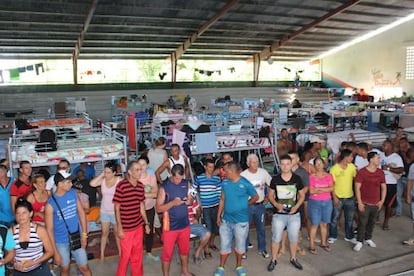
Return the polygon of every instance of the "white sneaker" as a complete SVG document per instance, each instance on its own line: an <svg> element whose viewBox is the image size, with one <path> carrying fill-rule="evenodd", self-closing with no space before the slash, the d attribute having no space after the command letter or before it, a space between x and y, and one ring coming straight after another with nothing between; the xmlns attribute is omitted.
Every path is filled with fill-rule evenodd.
<svg viewBox="0 0 414 276"><path fill-rule="evenodd" d="M359 252L363 246L362 242L357 242L353 248L354 251Z"/></svg>
<svg viewBox="0 0 414 276"><path fill-rule="evenodd" d="M356 244L358 241L357 242L356 238L349 239L345 238L344 239L345 241L350 242L353 244Z"/></svg>
<svg viewBox="0 0 414 276"><path fill-rule="evenodd" d="M366 244L371 247L373 248L377 247L376 246L375 242L370 239L369 240L365 240L365 244Z"/></svg>
<svg viewBox="0 0 414 276"><path fill-rule="evenodd" d="M329 237L327 240L328 243L332 244L338 239L330 237Z"/></svg>

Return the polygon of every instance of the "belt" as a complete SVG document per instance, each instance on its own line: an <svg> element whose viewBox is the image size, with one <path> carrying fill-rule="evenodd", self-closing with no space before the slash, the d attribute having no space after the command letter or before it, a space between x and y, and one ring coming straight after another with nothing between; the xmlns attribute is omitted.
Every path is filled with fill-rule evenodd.
<svg viewBox="0 0 414 276"><path fill-rule="evenodd" d="M255 205L262 205L263 203L263 201L259 202L256 202Z"/></svg>

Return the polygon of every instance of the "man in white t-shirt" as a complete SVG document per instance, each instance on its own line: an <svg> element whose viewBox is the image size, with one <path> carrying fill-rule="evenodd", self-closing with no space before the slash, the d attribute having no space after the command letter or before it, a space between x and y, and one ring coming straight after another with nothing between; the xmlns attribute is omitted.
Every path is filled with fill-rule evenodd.
<svg viewBox="0 0 414 276"><path fill-rule="evenodd" d="M249 211L250 221L254 220L256 228L257 236L258 247L258 251L264 258L268 258L270 256L266 250L265 227L265 215L266 211L265 204L267 203L266 190L267 186L269 186L272 179L269 173L265 170L259 167L259 161L258 157L254 154L248 154L246 163L249 168L245 170L240 174L246 179L251 182L260 198L253 204L249 206ZM247 239L246 245L249 245L249 236Z"/></svg>
<svg viewBox="0 0 414 276"><path fill-rule="evenodd" d="M358 143L357 148L357 156L355 157L354 164L356 166L357 170L358 171L367 166L369 163L367 159L368 151L368 144L364 142L360 142L362 143Z"/></svg>
<svg viewBox="0 0 414 276"><path fill-rule="evenodd" d="M69 160L63 159L59 161L59 162L56 169L56 172L60 171L64 171L68 173L70 173L71 169ZM47 181L46 184L46 190L54 192L56 191L56 187L55 183L54 178L55 175L51 175Z"/></svg>
<svg viewBox="0 0 414 276"><path fill-rule="evenodd" d="M381 165L384 172L387 186L387 191L386 198L384 204L385 209L385 213L383 225L383 230L389 230L389 226L388 221L392 215L393 211L396 206L396 196L397 184L398 180L401 176L404 171L404 164L401 156L393 151L393 143L389 140L385 140L382 145L383 153L384 153L381 157Z"/></svg>

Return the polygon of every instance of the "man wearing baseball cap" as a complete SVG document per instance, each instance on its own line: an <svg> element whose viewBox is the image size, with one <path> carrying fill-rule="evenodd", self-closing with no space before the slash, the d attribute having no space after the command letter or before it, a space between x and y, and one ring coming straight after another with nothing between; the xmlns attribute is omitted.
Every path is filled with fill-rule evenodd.
<svg viewBox="0 0 414 276"><path fill-rule="evenodd" d="M79 199L76 193L72 188L72 181L76 177L63 170L59 170L54 177L56 187L56 192L48 199L45 211L45 216L46 228L54 248L54 257L55 263L61 267L61 276L69 275L70 267L70 256L73 256L79 269L83 275L92 275L87 263L87 254L85 249L87 244L87 225L85 214ZM81 232L81 248L72 251L70 247L69 235L77 232Z"/></svg>

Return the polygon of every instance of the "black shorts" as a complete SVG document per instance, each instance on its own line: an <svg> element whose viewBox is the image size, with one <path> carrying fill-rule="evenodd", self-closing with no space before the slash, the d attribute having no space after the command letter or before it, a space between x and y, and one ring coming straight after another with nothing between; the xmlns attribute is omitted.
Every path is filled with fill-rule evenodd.
<svg viewBox="0 0 414 276"><path fill-rule="evenodd" d="M397 185L395 184L387 184L386 186L387 188L387 192L384 204L384 207L393 208L395 208L397 204L396 199L396 195Z"/></svg>

